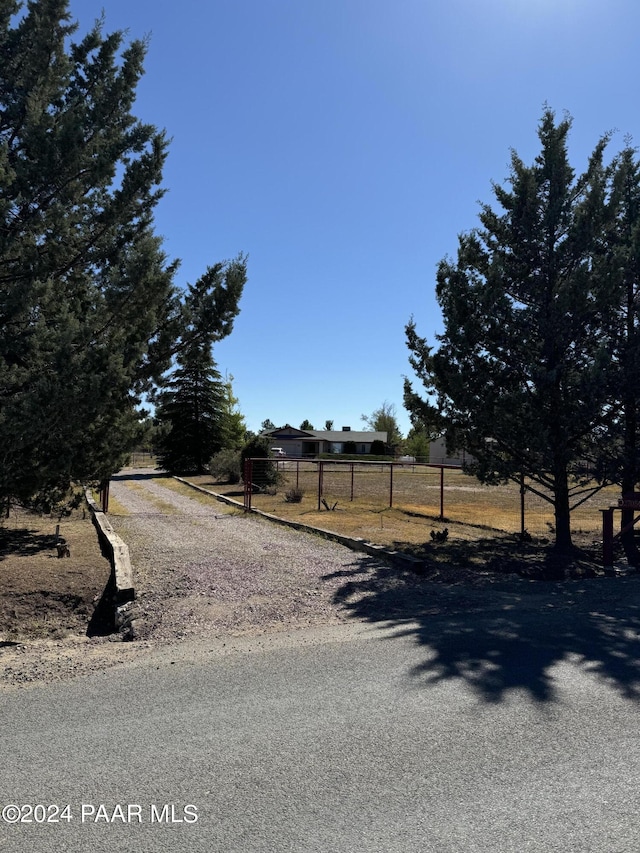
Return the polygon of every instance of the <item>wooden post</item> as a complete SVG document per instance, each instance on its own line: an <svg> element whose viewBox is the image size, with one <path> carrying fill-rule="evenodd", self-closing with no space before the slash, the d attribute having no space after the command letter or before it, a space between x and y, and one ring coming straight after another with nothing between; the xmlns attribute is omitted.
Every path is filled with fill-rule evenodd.
<svg viewBox="0 0 640 853"><path fill-rule="evenodd" d="M103 513L108 513L109 497L109 487L110 481L106 480L101 482L99 489L99 495L101 507Z"/></svg>
<svg viewBox="0 0 640 853"><path fill-rule="evenodd" d="M521 473L520 480L520 505L521 527L520 533L523 540L526 532L525 525L525 478L524 473Z"/></svg>
<svg viewBox="0 0 640 853"><path fill-rule="evenodd" d="M603 566L608 567L613 566L613 543L614 539L613 532L613 520L614 508L610 508L601 510L603 518Z"/></svg>
<svg viewBox="0 0 640 853"><path fill-rule="evenodd" d="M244 480L244 508L246 512L251 509L252 481L252 461L250 458L246 458L244 464L243 478Z"/></svg>
<svg viewBox="0 0 640 853"><path fill-rule="evenodd" d="M321 504L321 500L323 492L323 482L324 464L321 459L318 463L318 503L317 508L320 512Z"/></svg>
<svg viewBox="0 0 640 853"><path fill-rule="evenodd" d="M444 520L444 466L440 466L440 520Z"/></svg>

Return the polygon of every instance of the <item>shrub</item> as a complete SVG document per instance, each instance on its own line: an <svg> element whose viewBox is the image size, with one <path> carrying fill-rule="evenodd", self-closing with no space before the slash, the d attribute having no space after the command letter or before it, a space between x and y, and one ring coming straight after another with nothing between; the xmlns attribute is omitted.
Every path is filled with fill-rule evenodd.
<svg viewBox="0 0 640 853"><path fill-rule="evenodd" d="M217 480L232 484L239 483L241 478L241 452L227 448L220 451L214 455L209 464L209 469L212 476Z"/></svg>
<svg viewBox="0 0 640 853"><path fill-rule="evenodd" d="M266 437L255 436L242 448L241 455L242 472L244 472L244 461L249 458L253 459L252 474L253 485L262 490L273 488L273 492L282 479L281 475L274 460L269 458L270 442Z"/></svg>
<svg viewBox="0 0 640 853"><path fill-rule="evenodd" d="M343 445L343 454L356 454L357 450L355 441L346 441Z"/></svg>
<svg viewBox="0 0 640 853"><path fill-rule="evenodd" d="M373 455L385 455L386 449L384 442L380 440L374 440L371 445L370 452Z"/></svg>
<svg viewBox="0 0 640 853"><path fill-rule="evenodd" d="M291 503L300 503L304 495L304 489L297 487L292 487L285 492L285 501Z"/></svg>

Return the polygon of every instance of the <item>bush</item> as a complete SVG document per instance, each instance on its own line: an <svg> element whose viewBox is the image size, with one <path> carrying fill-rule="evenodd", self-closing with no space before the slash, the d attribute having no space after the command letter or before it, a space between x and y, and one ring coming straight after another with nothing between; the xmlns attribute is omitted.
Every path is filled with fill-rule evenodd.
<svg viewBox="0 0 640 853"><path fill-rule="evenodd" d="M297 487L293 487L285 492L285 501L291 503L300 503L304 495L304 489Z"/></svg>
<svg viewBox="0 0 640 853"><path fill-rule="evenodd" d="M373 455L385 455L386 449L384 442L380 440L374 440L371 445L370 452Z"/></svg>
<svg viewBox="0 0 640 853"><path fill-rule="evenodd" d="M217 480L231 484L235 484L240 482L242 470L241 467L241 452L227 448L220 451L214 455L209 464L209 469L212 476Z"/></svg>
<svg viewBox="0 0 640 853"><path fill-rule="evenodd" d="M353 441L346 441L343 445L343 454L356 454L357 450L356 443Z"/></svg>
<svg viewBox="0 0 640 853"><path fill-rule="evenodd" d="M272 489L274 494L278 484L283 480L274 460L269 458L269 454L271 443L266 437L255 436L243 447L241 453L242 474L244 477L244 461L249 458L253 459L252 472L253 485L262 490Z"/></svg>

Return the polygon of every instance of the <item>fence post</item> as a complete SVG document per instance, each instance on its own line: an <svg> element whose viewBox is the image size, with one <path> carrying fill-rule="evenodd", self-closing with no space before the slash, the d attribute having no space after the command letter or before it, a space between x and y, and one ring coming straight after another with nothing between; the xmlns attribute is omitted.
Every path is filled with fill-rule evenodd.
<svg viewBox="0 0 640 853"><path fill-rule="evenodd" d="M521 536L523 540L525 535L526 530L525 525L525 477L523 471L520 476L520 504L521 526Z"/></svg>
<svg viewBox="0 0 640 853"><path fill-rule="evenodd" d="M610 508L601 510L603 518L603 563L604 567L612 567L614 562L613 555L613 518L614 510Z"/></svg>
<svg viewBox="0 0 640 853"><path fill-rule="evenodd" d="M351 488L350 501L353 502L354 496L354 464L352 461L350 465L351 471Z"/></svg>
<svg viewBox="0 0 640 853"><path fill-rule="evenodd" d="M444 520L444 467L442 464L440 467L440 520Z"/></svg>
<svg viewBox="0 0 640 853"><path fill-rule="evenodd" d="M251 458L246 458L244 464L244 470L243 474L244 484L244 509L246 511L251 509L252 482L252 462Z"/></svg>
<svg viewBox="0 0 640 853"><path fill-rule="evenodd" d="M322 460L318 460L318 504L317 508L320 512L321 505L321 501L323 490L323 474L324 464Z"/></svg>
<svg viewBox="0 0 640 853"><path fill-rule="evenodd" d="M389 507L392 508L393 504L393 471L394 463L390 463L390 490L389 503Z"/></svg>
<svg viewBox="0 0 640 853"><path fill-rule="evenodd" d="M109 492L110 480L105 480L100 484L99 491L99 497L101 505L102 512L107 513L109 504Z"/></svg>

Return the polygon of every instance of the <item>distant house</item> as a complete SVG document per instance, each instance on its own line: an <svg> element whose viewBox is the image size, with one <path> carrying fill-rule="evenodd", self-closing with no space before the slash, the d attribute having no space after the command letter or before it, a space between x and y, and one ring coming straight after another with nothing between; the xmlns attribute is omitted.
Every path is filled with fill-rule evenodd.
<svg viewBox="0 0 640 853"><path fill-rule="evenodd" d="M387 438L387 432L353 431L348 427L344 427L340 430L300 430L288 424L282 427L262 433L270 442L273 447L281 448L289 458L314 457L320 454L337 453L345 452L344 447L347 442L353 442L357 454L370 454L373 441L382 441L386 446Z"/></svg>
<svg viewBox="0 0 640 853"><path fill-rule="evenodd" d="M429 463L432 464L458 465L462 466L467 462L473 461L473 457L463 450L461 450L452 455L448 455L444 436L440 436L431 440L429 446Z"/></svg>

